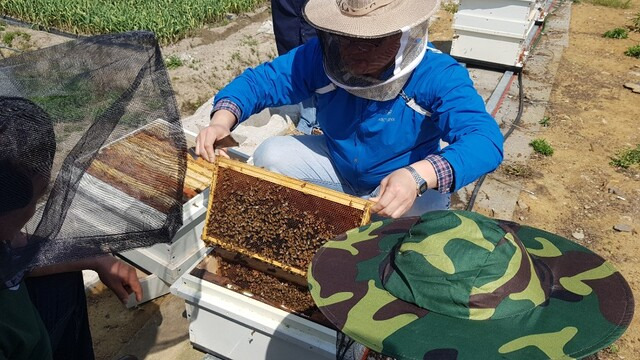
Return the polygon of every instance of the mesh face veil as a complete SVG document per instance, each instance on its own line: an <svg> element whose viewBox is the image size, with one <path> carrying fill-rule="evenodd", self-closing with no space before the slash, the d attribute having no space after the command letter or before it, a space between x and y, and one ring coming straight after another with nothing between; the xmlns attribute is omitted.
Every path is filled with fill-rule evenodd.
<svg viewBox="0 0 640 360"><path fill-rule="evenodd" d="M337 86L356 96L378 101L385 101L395 98L407 82L412 72L418 65L424 56L427 48L428 28L428 19L416 26L405 28L396 33L380 38L355 38L318 30L323 52L323 60L325 71L330 80Z"/></svg>
<svg viewBox="0 0 640 360"><path fill-rule="evenodd" d="M97 36L73 41L0 60L0 214L0 288L13 286L20 281L25 271L36 267L70 261L170 241L182 223L183 187L186 169L186 143L179 119L179 114L157 41L150 32L133 32L121 34ZM162 151L156 154L138 152L135 147L126 147L118 157L106 149L133 131L145 135L146 141L156 141L162 145ZM154 168L146 164L161 164ZM113 163L123 165L116 168Z"/></svg>

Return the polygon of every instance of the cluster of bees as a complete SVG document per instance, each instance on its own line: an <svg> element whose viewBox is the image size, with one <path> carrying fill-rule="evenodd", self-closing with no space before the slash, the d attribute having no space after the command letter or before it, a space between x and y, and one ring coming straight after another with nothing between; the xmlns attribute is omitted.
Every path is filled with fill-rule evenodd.
<svg viewBox="0 0 640 360"><path fill-rule="evenodd" d="M231 179L231 171L221 171L212 206L209 220L207 225L208 234L236 248L242 248L266 258L297 269L306 270L315 252L327 241L338 235L341 232L316 210L307 208L304 199L295 200L295 196L305 196L297 191L265 181L260 181L245 175L243 179ZM359 225L359 218L354 218L351 228ZM243 174L234 174L233 177L239 177Z"/></svg>
<svg viewBox="0 0 640 360"><path fill-rule="evenodd" d="M229 262L219 259L218 275L231 279L233 279L233 288L248 296L259 298L262 301L285 310L309 317L319 312L308 290L280 280L273 276L254 269L248 268L241 264Z"/></svg>
<svg viewBox="0 0 640 360"><path fill-rule="evenodd" d="M359 226L362 220L362 211L336 203L226 168L219 167L212 202L209 206L206 237L215 239L214 243L233 253L256 254L264 261L281 264L285 270L290 267L305 273L313 256L322 244L349 229ZM222 285L266 303L309 318L323 324L329 324L314 304L307 288L283 281L272 274L251 268L242 263L230 262L220 259L217 275L230 281Z"/></svg>

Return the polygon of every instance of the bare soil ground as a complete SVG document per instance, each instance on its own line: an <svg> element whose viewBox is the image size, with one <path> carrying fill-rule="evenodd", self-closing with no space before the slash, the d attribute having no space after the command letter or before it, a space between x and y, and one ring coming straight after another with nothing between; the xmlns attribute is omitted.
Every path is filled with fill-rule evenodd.
<svg viewBox="0 0 640 360"><path fill-rule="evenodd" d="M619 149L635 147L640 143L640 95L623 88L623 84L630 81L639 82L640 78L635 72L640 72L640 60L623 55L626 48L640 43L640 33L630 33L629 38L620 40L602 38L603 33L614 28L630 25L631 17L640 11L640 2L634 1L631 9L616 9L586 4L573 4L569 37L570 43L563 55L547 109L550 126L538 135L546 139L556 150L551 157L534 157L520 176L526 177L524 188L534 192L535 197L522 192L519 200L529 205L526 209L519 208L514 218L525 217L524 223L558 233L593 250L614 264L630 284L636 299L640 299L640 176L640 167L636 166L626 170L617 169L608 163ZM638 300L636 300L636 316L629 329L617 343L596 355L600 359L640 359L640 328ZM613 229L618 223L633 227L633 232L620 232Z"/></svg>

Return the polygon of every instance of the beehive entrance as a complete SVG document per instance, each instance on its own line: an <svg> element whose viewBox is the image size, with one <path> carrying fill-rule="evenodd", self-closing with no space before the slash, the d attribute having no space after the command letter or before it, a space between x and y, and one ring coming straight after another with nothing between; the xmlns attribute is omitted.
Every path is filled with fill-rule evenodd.
<svg viewBox="0 0 640 360"><path fill-rule="evenodd" d="M299 276L303 277L314 253L323 243L348 230L368 223L370 202L277 174L232 160L219 159L214 176L203 240L235 252L249 256Z"/></svg>

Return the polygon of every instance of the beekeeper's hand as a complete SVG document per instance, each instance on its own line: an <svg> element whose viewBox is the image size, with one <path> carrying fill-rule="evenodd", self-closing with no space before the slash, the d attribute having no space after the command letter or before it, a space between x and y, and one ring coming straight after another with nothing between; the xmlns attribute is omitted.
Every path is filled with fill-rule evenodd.
<svg viewBox="0 0 640 360"><path fill-rule="evenodd" d="M372 206L371 211L380 215L393 218L399 218L412 208L418 194L417 184L409 170L402 168L391 173L382 180L379 189L378 196L369 199L377 203ZM411 165L418 173L422 177L426 180L429 188L435 188L437 185L437 177L434 169L430 162L423 160Z"/></svg>
<svg viewBox="0 0 640 360"><path fill-rule="evenodd" d="M216 154L215 152L214 145L217 141L222 139L230 134L231 129L237 120L234 114L227 110L221 109L214 113L211 119L210 125L200 131L200 132L196 138L196 144L195 149L196 155L200 156L210 162L214 162ZM224 149L220 149L219 154L225 157L229 157Z"/></svg>
<svg viewBox="0 0 640 360"><path fill-rule="evenodd" d="M143 293L137 274L136 269L130 265L112 256L108 255L94 259L93 269L97 272L101 280L120 300L125 305L131 293L135 293L136 299L139 303L142 299Z"/></svg>
<svg viewBox="0 0 640 360"><path fill-rule="evenodd" d="M386 176L381 182L378 196L369 199L377 203L371 207L371 211L380 215L393 218L398 218L405 214L412 206L417 196L417 192L416 183L409 171L405 169L399 169Z"/></svg>

